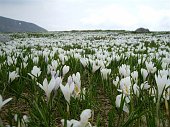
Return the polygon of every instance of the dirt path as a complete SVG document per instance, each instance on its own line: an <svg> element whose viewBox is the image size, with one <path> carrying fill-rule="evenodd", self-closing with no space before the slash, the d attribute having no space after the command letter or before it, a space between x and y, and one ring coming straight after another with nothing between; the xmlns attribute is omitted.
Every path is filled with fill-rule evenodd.
<svg viewBox="0 0 170 127"><path fill-rule="evenodd" d="M104 125L104 127L108 127L109 119L108 114L112 107L109 99L105 93L103 89L97 89L97 93L98 95L96 99L98 100L100 106L101 120L102 125Z"/></svg>

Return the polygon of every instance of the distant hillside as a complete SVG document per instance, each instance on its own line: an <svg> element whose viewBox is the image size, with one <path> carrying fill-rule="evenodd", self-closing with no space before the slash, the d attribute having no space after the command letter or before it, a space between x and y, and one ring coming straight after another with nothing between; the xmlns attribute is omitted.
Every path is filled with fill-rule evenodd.
<svg viewBox="0 0 170 127"><path fill-rule="evenodd" d="M8 18L7 18L0 16L0 32L46 32L48 31L43 28L35 24L23 21L16 20Z"/></svg>

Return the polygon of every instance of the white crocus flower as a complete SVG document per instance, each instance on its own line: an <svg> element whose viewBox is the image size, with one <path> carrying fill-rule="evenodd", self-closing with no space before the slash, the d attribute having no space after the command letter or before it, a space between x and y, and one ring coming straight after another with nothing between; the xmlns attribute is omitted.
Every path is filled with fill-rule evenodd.
<svg viewBox="0 0 170 127"><path fill-rule="evenodd" d="M58 66L58 64L57 60L53 60L51 63L51 65L54 71L55 70L56 70Z"/></svg>
<svg viewBox="0 0 170 127"><path fill-rule="evenodd" d="M86 58L81 58L80 61L85 68L88 64L88 59Z"/></svg>
<svg viewBox="0 0 170 127"><path fill-rule="evenodd" d="M113 84L117 87L118 87L118 83L120 80L118 76L117 75L116 80L113 80Z"/></svg>
<svg viewBox="0 0 170 127"><path fill-rule="evenodd" d="M106 63L105 59L104 61L102 60L100 60L99 59L98 64L102 69L105 68L105 64L107 67L108 65L106 65Z"/></svg>
<svg viewBox="0 0 170 127"><path fill-rule="evenodd" d="M120 80L120 88L123 93L124 94L128 96L129 95L130 95L131 81L130 77L127 77Z"/></svg>
<svg viewBox="0 0 170 127"><path fill-rule="evenodd" d="M126 77L130 76L130 66L128 65L123 64L123 65L119 67L119 74L122 76Z"/></svg>
<svg viewBox="0 0 170 127"><path fill-rule="evenodd" d="M155 73L157 69L157 68L153 66L155 65L151 62L147 62L146 60L145 64L147 69L149 73Z"/></svg>
<svg viewBox="0 0 170 127"><path fill-rule="evenodd" d="M149 86L147 81L145 81L145 82L141 84L140 88L143 89L147 90L148 89L150 88L150 84Z"/></svg>
<svg viewBox="0 0 170 127"><path fill-rule="evenodd" d="M29 119L27 115L23 115L23 121L27 123L29 122Z"/></svg>
<svg viewBox="0 0 170 127"><path fill-rule="evenodd" d="M63 65L65 62L65 56L62 54L60 54L59 57Z"/></svg>
<svg viewBox="0 0 170 127"><path fill-rule="evenodd" d="M47 74L50 74L51 72L51 65L49 63L47 66Z"/></svg>
<svg viewBox="0 0 170 127"><path fill-rule="evenodd" d="M141 64L142 63L142 59L138 59L138 64Z"/></svg>
<svg viewBox="0 0 170 127"><path fill-rule="evenodd" d="M57 90L60 86L60 85L62 82L62 78L61 77L57 77L55 80L55 85L54 90Z"/></svg>
<svg viewBox="0 0 170 127"><path fill-rule="evenodd" d="M2 107L7 103L13 99L11 98L9 98L3 101L3 99L1 95L0 96L0 111Z"/></svg>
<svg viewBox="0 0 170 127"><path fill-rule="evenodd" d="M91 112L93 112L89 109L86 109L81 113L80 118L80 122L83 127L84 124L84 127L88 124L88 121L91 116Z"/></svg>
<svg viewBox="0 0 170 127"><path fill-rule="evenodd" d="M135 82L136 84L138 81L138 72L137 71L133 71L131 74L132 78Z"/></svg>
<svg viewBox="0 0 170 127"><path fill-rule="evenodd" d="M155 87L153 87L149 89L149 93L153 98L154 96L154 104L156 101L156 96L155 98L156 92L157 92Z"/></svg>
<svg viewBox="0 0 170 127"><path fill-rule="evenodd" d="M29 63L23 62L23 66L22 64L23 68L26 68L28 64Z"/></svg>
<svg viewBox="0 0 170 127"><path fill-rule="evenodd" d="M108 76L109 74L110 76L111 70L111 69L110 69L105 68L100 70L101 72L102 78L106 80L107 80Z"/></svg>
<svg viewBox="0 0 170 127"><path fill-rule="evenodd" d="M69 72L70 67L65 65L64 66L62 70L63 74L63 76Z"/></svg>
<svg viewBox="0 0 170 127"><path fill-rule="evenodd" d="M15 122L17 122L17 127L28 127L28 125L27 125L29 121L28 115L27 117L25 114L21 120L19 119L17 114L15 114L14 117Z"/></svg>
<svg viewBox="0 0 170 127"><path fill-rule="evenodd" d="M49 100L50 96L51 93L54 88L55 88L56 84L56 79L53 77L52 77L49 83L49 85L47 79L45 78L43 82L43 84L42 86L39 82L38 84L41 89L43 89L46 95L48 100Z"/></svg>
<svg viewBox="0 0 170 127"><path fill-rule="evenodd" d="M28 60L28 56L25 56L23 59L24 62L27 62Z"/></svg>
<svg viewBox="0 0 170 127"><path fill-rule="evenodd" d="M164 62L162 62L162 65L161 65L163 69L166 69L168 66L168 64Z"/></svg>
<svg viewBox="0 0 170 127"><path fill-rule="evenodd" d="M79 97L81 90L81 83L80 74L78 71L75 76L75 74L72 75L72 79L75 85L74 89L74 93L73 97L76 97L74 98Z"/></svg>
<svg viewBox="0 0 170 127"><path fill-rule="evenodd" d="M55 78L56 71L52 71L50 72L52 77L53 75Z"/></svg>
<svg viewBox="0 0 170 127"><path fill-rule="evenodd" d="M130 101L127 96L126 98L125 96L121 94L119 95L116 96L116 100L115 104L116 102L116 107L119 108L120 108L121 102L124 102L120 99L124 99L124 96L125 98L125 100L123 106L123 111L126 111L124 112L129 113L129 109L127 105L127 103L131 102ZM122 96L123 96L123 97L122 98Z"/></svg>
<svg viewBox="0 0 170 127"><path fill-rule="evenodd" d="M145 69L141 68L141 73L143 77L144 82L145 81L147 76L148 76L148 71Z"/></svg>
<svg viewBox="0 0 170 127"><path fill-rule="evenodd" d="M157 115L159 115L158 111L159 112L161 97L162 95L165 90L165 89L170 83L170 81L167 77L167 75L162 75L158 74L157 76L155 73L155 78L157 86L157 93L158 95L156 107L156 118L160 117ZM166 98L165 97L165 102L167 102ZM166 104L166 109L167 111L167 107L168 107Z"/></svg>
<svg viewBox="0 0 170 127"><path fill-rule="evenodd" d="M160 98L162 94L164 89L165 89L166 85L169 85L170 83L170 81L167 77L167 75L162 75L164 76L158 75L155 74L155 78L157 86L158 92L158 97Z"/></svg>
<svg viewBox="0 0 170 127"><path fill-rule="evenodd" d="M95 64L97 63L93 63L92 68L92 72L94 73L101 67Z"/></svg>
<svg viewBox="0 0 170 127"><path fill-rule="evenodd" d="M67 80L67 84L71 85L73 83L73 79L72 76L69 76Z"/></svg>
<svg viewBox="0 0 170 127"><path fill-rule="evenodd" d="M164 90L163 97L164 99L169 100L170 100L170 88L168 88L165 92Z"/></svg>
<svg viewBox="0 0 170 127"><path fill-rule="evenodd" d="M7 63L10 67L11 64L13 64L13 62L12 58L8 56L7 59Z"/></svg>
<svg viewBox="0 0 170 127"><path fill-rule="evenodd" d="M70 85L68 82L65 86L61 84L60 85L61 90L67 102L70 104L70 99L73 92L75 86L73 81Z"/></svg>
<svg viewBox="0 0 170 127"><path fill-rule="evenodd" d="M76 120L72 119L73 120L67 120L66 123L67 126L65 127L80 127L80 122ZM65 123L64 125L64 119L62 119L61 122L63 127L64 127Z"/></svg>
<svg viewBox="0 0 170 127"><path fill-rule="evenodd" d="M9 72L9 80L7 81L12 82L15 78L19 77L18 73L15 71L11 72Z"/></svg>
<svg viewBox="0 0 170 127"><path fill-rule="evenodd" d="M72 75L72 78L76 85L77 83L79 87L80 85L81 87L81 84L80 73L78 71L75 76L75 74Z"/></svg>
<svg viewBox="0 0 170 127"><path fill-rule="evenodd" d="M85 109L84 112L83 110L80 116L80 121L72 119L73 120L68 120L66 121L67 127L92 127L91 123L89 122L88 121L91 116L91 112L93 112L89 109ZM64 119L61 120L63 127L64 125Z"/></svg>
<svg viewBox="0 0 170 127"><path fill-rule="evenodd" d="M139 86L135 83L133 86L133 90L135 95L139 96Z"/></svg>
<svg viewBox="0 0 170 127"><path fill-rule="evenodd" d="M162 69L164 70L159 70L158 73L160 76L167 75L169 74L169 70L168 70Z"/></svg>
<svg viewBox="0 0 170 127"><path fill-rule="evenodd" d="M29 72L28 75L30 75L33 80L36 76L36 78L40 76L41 72L40 68L39 68L36 66L35 65L31 71L31 75Z"/></svg>
<svg viewBox="0 0 170 127"><path fill-rule="evenodd" d="M34 64L38 64L39 60L39 57L38 56L33 58L33 62Z"/></svg>

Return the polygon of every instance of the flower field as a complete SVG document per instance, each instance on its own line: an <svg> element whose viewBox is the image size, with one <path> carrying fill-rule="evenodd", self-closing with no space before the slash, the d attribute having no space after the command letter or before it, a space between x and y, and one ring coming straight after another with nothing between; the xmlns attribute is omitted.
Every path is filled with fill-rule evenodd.
<svg viewBox="0 0 170 127"><path fill-rule="evenodd" d="M38 34L22 33L10 34L12 39L7 42L0 43L0 126L5 127L93 127L170 127L170 34L166 33L156 33L138 34L127 32L114 32L110 31L90 32L76 32L61 32Z"/></svg>

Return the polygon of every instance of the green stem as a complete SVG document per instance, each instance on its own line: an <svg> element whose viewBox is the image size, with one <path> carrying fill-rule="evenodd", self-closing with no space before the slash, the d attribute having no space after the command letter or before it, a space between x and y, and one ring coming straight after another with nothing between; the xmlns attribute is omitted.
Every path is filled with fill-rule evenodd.
<svg viewBox="0 0 170 127"><path fill-rule="evenodd" d="M69 105L67 102L67 108L68 118L70 116Z"/></svg>
<svg viewBox="0 0 170 127"><path fill-rule="evenodd" d="M165 97L165 101L166 113L168 118L169 126L170 124L170 115L168 102L166 98Z"/></svg>
<svg viewBox="0 0 170 127"><path fill-rule="evenodd" d="M159 112L160 100L160 96L158 96L158 98L156 106L156 123L157 127L159 127Z"/></svg>
<svg viewBox="0 0 170 127"><path fill-rule="evenodd" d="M0 120L0 127L4 127L3 124L1 117Z"/></svg>

